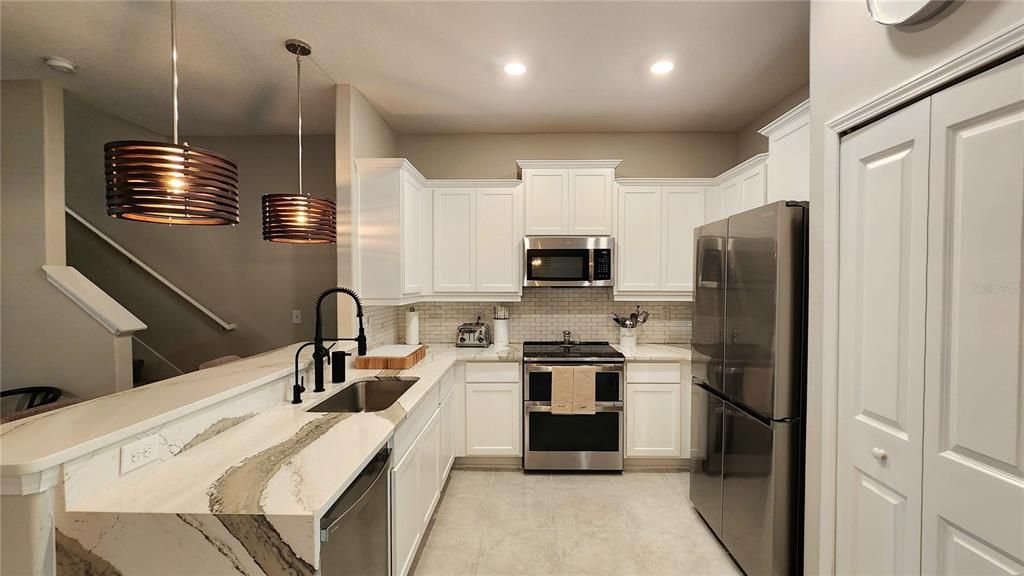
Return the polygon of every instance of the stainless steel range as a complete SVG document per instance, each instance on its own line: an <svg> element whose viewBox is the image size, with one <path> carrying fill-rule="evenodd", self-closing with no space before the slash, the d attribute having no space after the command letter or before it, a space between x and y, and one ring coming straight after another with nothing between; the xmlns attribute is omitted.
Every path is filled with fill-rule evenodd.
<svg viewBox="0 0 1024 576"><path fill-rule="evenodd" d="M523 464L525 470L568 470L623 471L624 389L624 356L605 342L572 342L570 333L566 333L562 342L523 342L524 449ZM576 366L592 367L594 371L595 401L594 414L552 414L552 374L555 369Z"/></svg>

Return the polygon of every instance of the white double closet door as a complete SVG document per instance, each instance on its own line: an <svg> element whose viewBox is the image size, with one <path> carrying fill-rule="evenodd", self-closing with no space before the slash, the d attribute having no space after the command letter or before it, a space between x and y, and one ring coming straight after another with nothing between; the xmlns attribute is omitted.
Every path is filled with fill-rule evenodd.
<svg viewBox="0 0 1024 576"><path fill-rule="evenodd" d="M836 566L838 574L874 575L903 574L998 575L1024 574L1024 206L1024 62L1019 58L938 93L844 138L840 148L839 383Z"/></svg>

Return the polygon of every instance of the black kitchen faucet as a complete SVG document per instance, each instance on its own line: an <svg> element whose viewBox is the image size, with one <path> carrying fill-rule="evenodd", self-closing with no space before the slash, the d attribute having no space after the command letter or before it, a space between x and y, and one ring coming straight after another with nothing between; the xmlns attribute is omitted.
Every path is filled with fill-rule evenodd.
<svg viewBox="0 0 1024 576"><path fill-rule="evenodd" d="M314 346L313 358L314 362L314 392L321 392L325 390L323 373L324 359L328 357L329 350L324 346L324 342L353 341L357 342L357 354L364 357L367 352L367 340L364 328L363 319L364 314L361 300L356 292L346 287L336 287L325 290L317 297L315 305L315 334L313 342L303 345L296 353L296 382L293 387L293 404L301 403L301 393L305 391L304 386L300 383L298 373L298 356L302 349L311 344ZM323 300L328 296L335 293L343 293L348 295L352 298L356 305L358 325L358 335L353 338L324 338L321 312Z"/></svg>

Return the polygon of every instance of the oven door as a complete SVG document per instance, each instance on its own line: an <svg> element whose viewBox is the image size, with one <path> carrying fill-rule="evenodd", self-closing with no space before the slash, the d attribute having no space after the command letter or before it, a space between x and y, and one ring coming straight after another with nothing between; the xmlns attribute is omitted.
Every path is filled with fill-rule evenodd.
<svg viewBox="0 0 1024 576"><path fill-rule="evenodd" d="M592 266L591 257L592 251L586 248L532 248L528 246L526 250L525 273L524 286L588 286L591 282L591 270Z"/></svg>
<svg viewBox="0 0 1024 576"><path fill-rule="evenodd" d="M595 400L598 404L607 403L622 403L624 399L623 378L624 364L591 364L583 362L566 362L559 365L566 366L593 366L595 370ZM540 403L550 405L551 399L552 365L524 364L524 389L523 400L528 403Z"/></svg>
<svg viewBox="0 0 1024 576"><path fill-rule="evenodd" d="M580 470L621 471L623 467L623 406L621 402L597 403L594 415L552 415L550 404L536 403L526 403L524 407L524 470Z"/></svg>

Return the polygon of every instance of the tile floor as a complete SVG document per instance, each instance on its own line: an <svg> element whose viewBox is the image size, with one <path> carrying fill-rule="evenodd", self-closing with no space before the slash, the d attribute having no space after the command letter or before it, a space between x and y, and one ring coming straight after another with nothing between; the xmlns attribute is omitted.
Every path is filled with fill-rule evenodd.
<svg viewBox="0 0 1024 576"><path fill-rule="evenodd" d="M431 530L413 572L414 576L519 575L575 576L608 575L679 576L683 575L732 576L741 574L688 503L688 473L628 473L621 475L526 475L521 472L453 471Z"/></svg>

